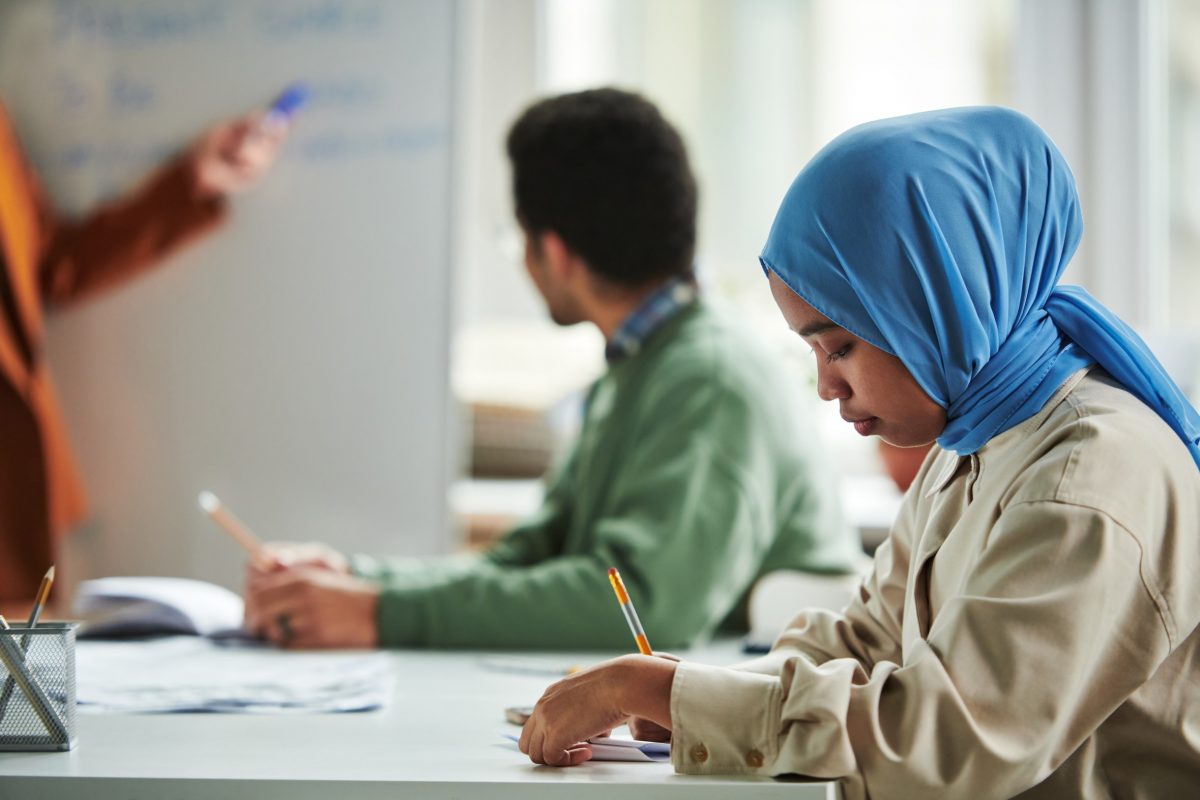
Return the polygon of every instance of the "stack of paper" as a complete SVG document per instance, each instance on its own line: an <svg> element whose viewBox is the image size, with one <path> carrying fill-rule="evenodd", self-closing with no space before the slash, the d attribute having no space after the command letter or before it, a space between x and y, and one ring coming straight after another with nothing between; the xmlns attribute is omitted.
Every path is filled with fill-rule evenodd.
<svg viewBox="0 0 1200 800"><path fill-rule="evenodd" d="M120 712L174 712L303 713L366 711L380 708L389 703L395 678L386 654L288 653L261 646L231 646L193 637L173 637L143 642L78 642L76 655L77 699L81 711Z"/></svg>
<svg viewBox="0 0 1200 800"><path fill-rule="evenodd" d="M618 734L608 737L596 737L588 740L592 747L592 760L599 761L649 762L663 762L670 761L670 743L636 740L627 735ZM514 733L506 732L501 735L511 742L518 743L520 736Z"/></svg>
<svg viewBox="0 0 1200 800"><path fill-rule="evenodd" d="M670 761L670 744L666 742L656 742L635 740L630 737L617 735L608 737L599 737L588 740L592 746L593 760L626 761Z"/></svg>

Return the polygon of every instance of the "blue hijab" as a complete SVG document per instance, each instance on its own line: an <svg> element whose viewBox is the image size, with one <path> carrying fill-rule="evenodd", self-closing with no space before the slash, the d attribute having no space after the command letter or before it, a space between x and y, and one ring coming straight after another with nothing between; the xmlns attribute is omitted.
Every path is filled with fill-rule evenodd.
<svg viewBox="0 0 1200 800"><path fill-rule="evenodd" d="M948 424L937 442L960 455L975 452L994 436L1033 416L1073 372L1096 362L1161 416L1183 440L1200 467L1200 417L1145 344L1125 323L1078 286L1056 285L1082 236L1082 220L1073 176L1060 152L1041 129L1022 114L996 106L937 111L878 121L851 129L823 148L796 178L783 200L760 259L764 269L775 273L791 290L832 321L867 342L899 358L925 392L947 411Z"/></svg>

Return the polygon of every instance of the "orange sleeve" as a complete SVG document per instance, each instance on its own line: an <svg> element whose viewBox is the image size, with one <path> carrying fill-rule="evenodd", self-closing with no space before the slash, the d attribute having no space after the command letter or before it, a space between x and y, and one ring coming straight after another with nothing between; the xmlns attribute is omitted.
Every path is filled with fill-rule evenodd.
<svg viewBox="0 0 1200 800"><path fill-rule="evenodd" d="M217 226L226 217L227 205L223 198L204 196L198 191L190 164L180 156L155 173L131 193L105 204L79 220L64 220L56 214L32 172L29 176L43 239L38 275L42 295L47 303L64 303L90 295L150 268L186 243Z"/></svg>

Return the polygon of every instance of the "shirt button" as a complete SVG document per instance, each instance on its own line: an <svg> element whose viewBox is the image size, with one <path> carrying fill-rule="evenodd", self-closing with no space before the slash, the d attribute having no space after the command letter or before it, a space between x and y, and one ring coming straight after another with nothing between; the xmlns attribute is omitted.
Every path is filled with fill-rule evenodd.
<svg viewBox="0 0 1200 800"><path fill-rule="evenodd" d="M746 755L745 759L748 766L755 769L763 767L764 762L764 757L762 753L756 749L751 749Z"/></svg>
<svg viewBox="0 0 1200 800"><path fill-rule="evenodd" d="M693 760L699 763L703 763L707 761L709 753L703 744L696 744L691 750L691 756Z"/></svg>

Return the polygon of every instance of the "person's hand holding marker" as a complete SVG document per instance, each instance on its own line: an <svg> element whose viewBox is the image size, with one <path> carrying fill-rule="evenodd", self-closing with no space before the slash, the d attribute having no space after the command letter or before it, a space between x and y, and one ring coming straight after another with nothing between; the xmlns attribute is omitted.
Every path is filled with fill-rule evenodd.
<svg viewBox="0 0 1200 800"><path fill-rule="evenodd" d="M289 86L265 111L257 111L239 118L219 123L208 129L192 147L189 156L198 191L207 196L219 197L248 190L258 182L275 161L295 115L307 102L309 92L302 84Z"/></svg>

